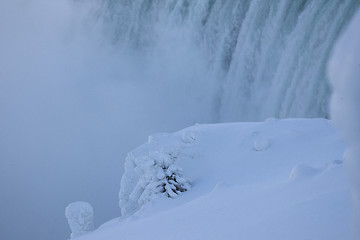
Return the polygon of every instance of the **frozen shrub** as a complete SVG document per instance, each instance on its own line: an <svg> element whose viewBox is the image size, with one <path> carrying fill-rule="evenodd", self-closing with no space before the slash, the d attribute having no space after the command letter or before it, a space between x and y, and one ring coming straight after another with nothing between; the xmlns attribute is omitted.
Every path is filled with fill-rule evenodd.
<svg viewBox="0 0 360 240"><path fill-rule="evenodd" d="M157 173L155 183L156 181L156 186L159 190L159 192L163 193L167 196L173 198L177 197L177 195L181 192L186 192L189 187L189 183L185 179L181 177L182 173L182 169L172 164L170 165L164 163L159 166L157 166Z"/></svg>
<svg viewBox="0 0 360 240"><path fill-rule="evenodd" d="M171 198L175 198L182 192L186 191L191 187L188 181L182 177L182 169L175 164L175 162L178 158L178 154L176 149L156 151L141 151L138 149L127 156L125 167L125 172L122 178L119 199L119 203L123 215L126 216L130 215L137 211L142 205L160 195L161 195Z"/></svg>
<svg viewBox="0 0 360 240"><path fill-rule="evenodd" d="M75 202L68 205L65 210L65 215L68 221L68 223L72 232L71 235L71 239L77 238L78 237L89 232L93 231L94 227L93 209L92 207L89 203L85 202Z"/></svg>

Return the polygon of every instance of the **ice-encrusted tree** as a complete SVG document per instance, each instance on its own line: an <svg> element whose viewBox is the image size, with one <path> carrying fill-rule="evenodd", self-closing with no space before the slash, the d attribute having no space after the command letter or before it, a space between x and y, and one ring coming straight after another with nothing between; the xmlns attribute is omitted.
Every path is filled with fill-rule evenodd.
<svg viewBox="0 0 360 240"><path fill-rule="evenodd" d="M134 153L128 155L125 165L125 172L122 178L119 203L122 211L122 214L126 216L132 214L140 208L144 204L159 195L163 195L172 198L176 198L180 193L188 190L191 186L188 180L182 177L182 169L174 163L178 156L177 150L161 150L163 151L139 152L138 154Z"/></svg>
<svg viewBox="0 0 360 240"><path fill-rule="evenodd" d="M163 193L167 196L171 198L173 198L177 197L179 193L187 191L190 186L187 180L182 177L182 169L179 167L175 165L168 162L164 162L157 166L157 173L156 177L158 181L153 182L158 186L156 186L159 190L159 192ZM172 157L170 154L170 158Z"/></svg>
<svg viewBox="0 0 360 240"><path fill-rule="evenodd" d="M68 223L72 232L71 235L71 239L73 239L92 231L93 231L94 227L94 217L93 210L92 206L88 203L87 202L83 202L77 201L79 202L74 202L69 204L66 208L65 211L65 215L68 221Z"/></svg>

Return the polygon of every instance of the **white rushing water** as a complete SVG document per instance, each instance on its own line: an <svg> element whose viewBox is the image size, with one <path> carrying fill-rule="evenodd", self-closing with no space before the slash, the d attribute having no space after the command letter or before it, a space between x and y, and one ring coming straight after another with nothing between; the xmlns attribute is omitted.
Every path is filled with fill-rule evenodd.
<svg viewBox="0 0 360 240"><path fill-rule="evenodd" d="M317 1L301 0L295 1L281 0L277 1L247 0L200 0L196 1L182 0L140 0L135 1L121 0L108 2L104 7L107 28L113 41L121 48L134 49L156 67L166 70L184 66L184 62L194 61L204 69L197 69L196 79L183 79L180 75L178 81L191 81L191 85L200 82L202 87L194 93L208 99L207 103L211 104L212 112L215 116L215 121L262 120L270 116L283 118L288 117L328 117L328 104L330 91L325 69L326 63L332 47L345 23L350 19L359 4L359 0L321 0ZM190 68L181 71L191 72L195 69Z"/></svg>

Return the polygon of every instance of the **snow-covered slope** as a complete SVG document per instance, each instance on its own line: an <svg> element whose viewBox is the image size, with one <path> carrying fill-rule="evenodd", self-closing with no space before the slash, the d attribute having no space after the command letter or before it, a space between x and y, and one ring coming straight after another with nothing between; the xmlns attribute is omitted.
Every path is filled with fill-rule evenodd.
<svg viewBox="0 0 360 240"><path fill-rule="evenodd" d="M176 156L171 163L182 169L182 177L191 183L191 187L188 191L179 193L177 198L169 198L158 190L145 201L139 201L136 206L139 210L130 216L118 218L106 223L94 232L79 238L79 240L158 239L250 239L289 239L293 240L316 239L332 240L349 239L351 234L349 188L342 161L345 145L329 121L324 119L289 119L285 120L269 119L264 122L234 123L207 125L197 125L172 134L160 134L149 137L149 141L129 154L121 184L120 201L136 191L139 197L143 192L135 187L141 182L144 191L151 181L152 175L138 169L145 162L155 164L154 157L176 151ZM148 181L142 181L145 175Z"/></svg>

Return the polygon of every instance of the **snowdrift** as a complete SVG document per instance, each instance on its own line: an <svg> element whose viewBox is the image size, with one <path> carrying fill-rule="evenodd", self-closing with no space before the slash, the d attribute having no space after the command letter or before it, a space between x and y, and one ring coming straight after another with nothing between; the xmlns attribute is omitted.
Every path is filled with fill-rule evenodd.
<svg viewBox="0 0 360 240"><path fill-rule="evenodd" d="M289 119L285 120L269 119L264 122L233 123L206 125L196 125L172 134L159 134L149 137L149 141L130 153L126 161L125 172L121 181L120 204L124 216L106 223L97 230L78 239L84 240L147 239L262 239L318 239L330 240L351 239L351 214L350 191L342 160L345 145L330 121L323 119ZM162 172L157 172L159 162L168 161L168 166L173 165L176 173L188 187L187 191L179 192L172 196L166 194L158 188Z"/></svg>
<svg viewBox="0 0 360 240"><path fill-rule="evenodd" d="M354 234L353 239L360 239L360 153L360 110L359 106L360 100L360 36L359 28L360 24L360 11L358 10L356 14L338 41L334 49L328 65L328 73L333 87L333 91L331 103L331 117L336 125L341 131L347 143L348 147L344 155L344 160L347 166L350 181L352 185L353 203L353 224Z"/></svg>

